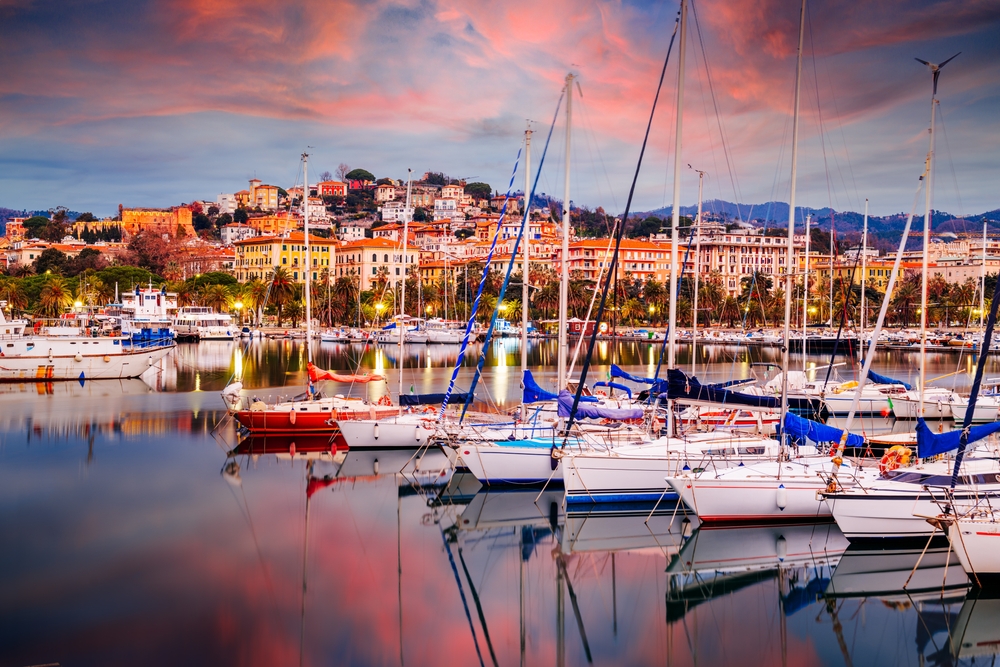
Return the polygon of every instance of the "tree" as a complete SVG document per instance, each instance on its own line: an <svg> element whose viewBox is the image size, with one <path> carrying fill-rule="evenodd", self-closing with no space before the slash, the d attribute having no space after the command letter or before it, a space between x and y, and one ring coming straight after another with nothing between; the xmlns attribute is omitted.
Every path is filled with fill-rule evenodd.
<svg viewBox="0 0 1000 667"><path fill-rule="evenodd" d="M211 308L220 312L225 312L229 309L232 299L229 291L224 285L216 283L206 285L200 290L199 299L200 305Z"/></svg>
<svg viewBox="0 0 1000 667"><path fill-rule="evenodd" d="M87 270L98 271L105 268L108 264L101 252L97 249L88 247L83 249L77 257L70 259L66 262L64 271L67 276L75 276Z"/></svg>
<svg viewBox="0 0 1000 667"><path fill-rule="evenodd" d="M344 177L348 180L354 180L372 182L376 180L374 175L365 169L357 168L346 173Z"/></svg>
<svg viewBox="0 0 1000 667"><path fill-rule="evenodd" d="M339 181L346 181L347 175L351 170L349 166L345 163L340 163L337 168L335 172Z"/></svg>
<svg viewBox="0 0 1000 667"><path fill-rule="evenodd" d="M117 284L121 290L132 289L135 284L146 285L151 283L158 284L163 283L163 279L148 270L134 266L111 266L97 272L96 275L106 284L113 286Z"/></svg>
<svg viewBox="0 0 1000 667"><path fill-rule="evenodd" d="M329 181L333 180L333 175L328 171L324 171L319 174L319 181L322 182Z"/></svg>
<svg viewBox="0 0 1000 667"><path fill-rule="evenodd" d="M450 180L451 179L441 172L427 172L423 180L427 184L440 186L447 185Z"/></svg>
<svg viewBox="0 0 1000 667"><path fill-rule="evenodd" d="M129 244L126 259L128 264L146 269L155 273L162 273L167 265L171 252L170 244L161 235L146 231L134 236Z"/></svg>
<svg viewBox="0 0 1000 667"><path fill-rule="evenodd" d="M56 248L46 248L39 256L33 264L36 274L43 274L48 272L57 273L63 273L66 267L67 261L67 256L61 251Z"/></svg>
<svg viewBox="0 0 1000 667"><path fill-rule="evenodd" d="M233 222L233 218L229 213L225 213L217 216L215 223L217 227L221 229L223 227Z"/></svg>
<svg viewBox="0 0 1000 667"><path fill-rule="evenodd" d="M61 221L62 220L53 219L41 230L40 239L56 242L60 241L67 235L68 229L68 225Z"/></svg>
<svg viewBox="0 0 1000 667"><path fill-rule="evenodd" d="M280 266L274 269L271 281L271 297L277 309L278 325L280 327L283 321L283 308L293 299L295 292L295 285L287 269Z"/></svg>
<svg viewBox="0 0 1000 667"><path fill-rule="evenodd" d="M72 303L72 294L63 277L53 276L46 281L41 291L36 313L45 317L59 317Z"/></svg>
<svg viewBox="0 0 1000 667"><path fill-rule="evenodd" d="M461 228L456 231L454 235L457 239L463 241L475 235L475 228Z"/></svg>
<svg viewBox="0 0 1000 667"><path fill-rule="evenodd" d="M12 317L25 310L28 304L28 299L21 281L8 278L0 280L0 301L5 301Z"/></svg>
<svg viewBox="0 0 1000 667"><path fill-rule="evenodd" d="M28 218L23 222L24 234L25 238L40 238L42 231L50 222L49 218L42 216L33 216Z"/></svg>
<svg viewBox="0 0 1000 667"><path fill-rule="evenodd" d="M196 232L199 232L212 229L213 228L213 224L210 218L205 213L198 213L193 216L192 224Z"/></svg>
<svg viewBox="0 0 1000 667"><path fill-rule="evenodd" d="M249 220L249 215L246 209L242 207L237 208L232 217L233 221L240 224L244 224Z"/></svg>
<svg viewBox="0 0 1000 667"><path fill-rule="evenodd" d="M415 207L413 214L413 222L423 222L429 220L428 215L425 209L421 207Z"/></svg>
<svg viewBox="0 0 1000 667"><path fill-rule="evenodd" d="M489 184L481 182L474 182L465 185L464 190L465 193L473 198L489 200L493 191Z"/></svg>
<svg viewBox="0 0 1000 667"><path fill-rule="evenodd" d="M77 222L96 222L97 218L90 212L84 212L79 215L76 219Z"/></svg>

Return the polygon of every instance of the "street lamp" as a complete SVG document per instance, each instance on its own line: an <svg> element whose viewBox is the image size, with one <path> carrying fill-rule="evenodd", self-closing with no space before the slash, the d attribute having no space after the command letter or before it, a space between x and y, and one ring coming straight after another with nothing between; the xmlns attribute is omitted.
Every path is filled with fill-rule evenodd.
<svg viewBox="0 0 1000 667"><path fill-rule="evenodd" d="M385 308L385 304L381 302L377 302L375 306L377 315L377 318L381 318L382 314L382 312Z"/></svg>
<svg viewBox="0 0 1000 667"><path fill-rule="evenodd" d="M240 326L242 326L243 322L242 317L243 302L241 300L237 300L234 304L234 309L235 307L238 313Z"/></svg>
<svg viewBox="0 0 1000 667"><path fill-rule="evenodd" d="M78 311L82 308L83 304L81 300L77 299L74 303L74 308Z"/></svg>

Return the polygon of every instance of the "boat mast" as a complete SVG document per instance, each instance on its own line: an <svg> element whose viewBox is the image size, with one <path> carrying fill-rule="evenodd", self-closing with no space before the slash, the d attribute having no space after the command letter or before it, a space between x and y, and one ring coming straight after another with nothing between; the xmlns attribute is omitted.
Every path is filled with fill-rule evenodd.
<svg viewBox="0 0 1000 667"><path fill-rule="evenodd" d="M866 266L867 242L867 234L869 210L869 202L866 197L865 204L865 209L863 225L862 252L861 262L862 266L861 285L861 310L859 346L863 355L864 345L864 332L866 325L866 279L867 275Z"/></svg>
<svg viewBox="0 0 1000 667"><path fill-rule="evenodd" d="M929 251L930 234L932 222L931 214L932 194L932 172L934 152L934 131L937 101L936 95L939 72L940 66L929 65L933 74L933 89L931 103L931 114L929 130L929 147L926 160L925 175L925 209L923 239L920 323L921 331L919 377L920 381L919 392L919 408L918 415L922 417L924 413L926 363L926 345L927 335L926 328L927 318Z"/></svg>
<svg viewBox="0 0 1000 667"><path fill-rule="evenodd" d="M305 244L305 284L306 318L307 329L306 336L307 359L310 364L313 360L311 346L312 340L311 299L311 253L309 235L309 216L308 205L309 197L308 174L308 153L302 153L304 182L303 201L304 236ZM309 398L312 398L312 392L309 392Z"/></svg>
<svg viewBox="0 0 1000 667"><path fill-rule="evenodd" d="M677 312L677 289L680 269L678 263L679 258L680 188L684 80L686 48L686 22L687 0L681 0L679 27L679 65L676 102L676 117L673 184L673 203L671 229L671 251L668 323L668 368L675 368L675 355ZM673 434L673 405L671 400L668 404L667 416L668 418L667 429L668 436ZM622 220L623 226L628 221Z"/></svg>
<svg viewBox="0 0 1000 667"><path fill-rule="evenodd" d="M570 73L565 77L566 103L566 142L564 175L563 229L561 255L561 273L559 302L557 386L558 391L567 387L567 361L569 356L567 323L569 275L570 202L571 127L572 115L572 87L574 80L574 75Z"/></svg>
<svg viewBox="0 0 1000 667"><path fill-rule="evenodd" d="M981 273L980 306L980 323L981 331L984 327L985 291L986 263L987 233L987 222L984 217L983 226L983 249Z"/></svg>
<svg viewBox="0 0 1000 667"><path fill-rule="evenodd" d="M794 103L792 139L790 193L789 204L789 216L785 274L785 296L784 325L782 349L782 375L781 414L783 420L788 408L788 389L789 355L791 308L791 296L793 288L793 275L792 266L794 251L795 205L797 180L798 140L803 44L805 22L806 0L801 0L800 19L797 54L796 79L794 89ZM805 359L806 341L804 336L802 354ZM831 294L832 292L832 270L831 272Z"/></svg>
<svg viewBox="0 0 1000 667"><path fill-rule="evenodd" d="M403 239L401 260L403 267L403 278L400 289L400 296L399 319L397 323L399 343L398 360L398 380L399 414L403 415L403 408L401 400L403 393L404 338L405 334L404 318L405 314L405 285L407 274L407 264L406 259L408 236L408 225L411 209L412 169L408 169L408 180L406 205L403 215Z"/></svg>
<svg viewBox="0 0 1000 667"><path fill-rule="evenodd" d="M807 368L806 343L808 328L808 319L809 277L810 226L811 214L807 214L805 221L805 247L803 281L803 305L802 326L803 330L802 349L802 365L804 374Z"/></svg>
<svg viewBox="0 0 1000 667"><path fill-rule="evenodd" d="M525 132L525 186L522 234L524 241L522 268L522 317L520 342L521 348L521 368L522 382L528 367L527 332L529 320L530 296L530 272L529 268L530 226L529 222L530 214L531 185L530 178L531 173L530 152L532 131L529 125ZM524 422L526 415L526 409L522 390L522 397L520 418Z"/></svg>
<svg viewBox="0 0 1000 667"><path fill-rule="evenodd" d="M691 375L696 376L696 357L698 322L698 296L700 280L700 245L703 195L703 180L706 172L701 170L694 170L699 176L698 201L697 217L695 223L695 231L696 241L694 275L695 282L694 287L692 318L692 342L691 351L692 355L691 368Z"/></svg>

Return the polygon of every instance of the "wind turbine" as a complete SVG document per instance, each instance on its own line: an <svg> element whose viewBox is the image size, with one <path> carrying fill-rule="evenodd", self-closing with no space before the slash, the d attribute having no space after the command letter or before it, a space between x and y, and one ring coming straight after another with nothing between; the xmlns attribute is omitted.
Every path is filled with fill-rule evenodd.
<svg viewBox="0 0 1000 667"><path fill-rule="evenodd" d="M941 69L949 62L962 53L959 52L938 65L915 57L917 61L929 67L933 74L933 96L936 97L938 81Z"/></svg>

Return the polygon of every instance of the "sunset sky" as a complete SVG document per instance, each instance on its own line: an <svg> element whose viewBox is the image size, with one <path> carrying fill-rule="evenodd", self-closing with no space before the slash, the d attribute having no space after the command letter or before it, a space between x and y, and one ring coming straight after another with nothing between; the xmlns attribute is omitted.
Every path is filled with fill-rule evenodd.
<svg viewBox="0 0 1000 667"><path fill-rule="evenodd" d="M61 205L106 216L125 206L166 206L240 190L253 177L288 188L296 182L301 152L311 146L310 179L342 162L396 179L431 169L504 188L530 117L539 149L568 70L578 74L584 98L574 90L573 201L622 211L678 3L448 0L288 0L158 0L0 0L0 206L33 209ZM931 74L914 57L937 62L962 52L942 73L935 207L960 215L1000 208L1000 39L1000 4L993 0L930 2L923 0L825 1L808 11L798 201L802 205L860 211L867 196L877 215L909 210L926 148ZM689 24L683 162L708 171L705 198L759 202L788 199L791 115L798 5L794 0L695 0ZM677 56L674 52L633 209L646 210L669 204ZM560 119L539 190L562 197L563 125ZM682 204L696 203L698 179L687 169L682 182Z"/></svg>

